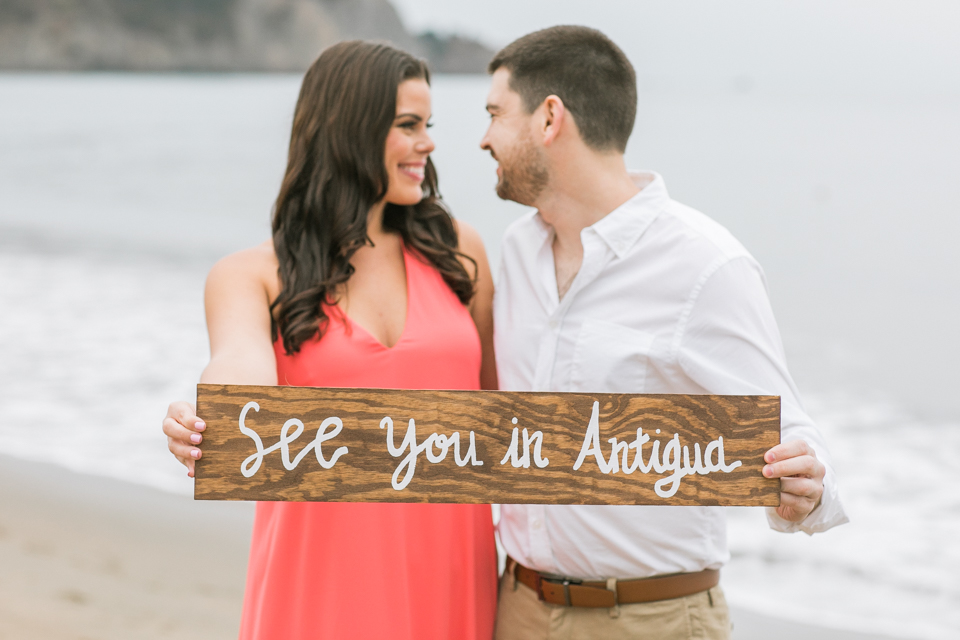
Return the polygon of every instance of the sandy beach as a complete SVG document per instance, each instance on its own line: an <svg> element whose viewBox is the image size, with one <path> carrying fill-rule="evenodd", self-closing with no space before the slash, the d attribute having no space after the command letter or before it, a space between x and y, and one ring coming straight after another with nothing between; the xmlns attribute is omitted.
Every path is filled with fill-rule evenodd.
<svg viewBox="0 0 960 640"><path fill-rule="evenodd" d="M142 638L215 639L237 637L253 503L195 503L191 499L109 479L80 475L57 467L0 457L0 637L4 640L97 640Z"/></svg>
<svg viewBox="0 0 960 640"><path fill-rule="evenodd" d="M253 504L200 502L129 483L74 473L59 467L0 456L0 640L51 640L206 639L235 638L238 630ZM782 639L864 640L873 636L800 625L741 610L733 610L734 638L741 640L768 638Z"/></svg>

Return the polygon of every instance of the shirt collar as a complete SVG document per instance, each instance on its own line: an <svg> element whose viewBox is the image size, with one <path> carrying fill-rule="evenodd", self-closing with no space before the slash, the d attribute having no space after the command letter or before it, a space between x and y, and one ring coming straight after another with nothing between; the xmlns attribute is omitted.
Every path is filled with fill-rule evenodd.
<svg viewBox="0 0 960 640"><path fill-rule="evenodd" d="M608 246L618 258L622 258L665 207L669 198L663 179L659 174L652 172L637 172L629 175L641 191L590 227Z"/></svg>
<svg viewBox="0 0 960 640"><path fill-rule="evenodd" d="M657 172L630 172L630 176L634 183L641 191L597 222L583 231L591 230L603 240L618 258L622 258L664 208L669 198L663 179ZM552 241L554 230L537 213L534 217L537 229L543 242Z"/></svg>

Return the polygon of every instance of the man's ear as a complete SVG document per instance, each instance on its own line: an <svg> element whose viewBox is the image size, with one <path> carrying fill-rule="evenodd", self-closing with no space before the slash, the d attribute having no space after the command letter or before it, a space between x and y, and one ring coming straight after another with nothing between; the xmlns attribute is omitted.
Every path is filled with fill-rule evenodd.
<svg viewBox="0 0 960 640"><path fill-rule="evenodd" d="M567 118L566 108L561 99L555 95L549 95L540 106L543 112L542 126L543 144L549 147L559 135L565 125Z"/></svg>

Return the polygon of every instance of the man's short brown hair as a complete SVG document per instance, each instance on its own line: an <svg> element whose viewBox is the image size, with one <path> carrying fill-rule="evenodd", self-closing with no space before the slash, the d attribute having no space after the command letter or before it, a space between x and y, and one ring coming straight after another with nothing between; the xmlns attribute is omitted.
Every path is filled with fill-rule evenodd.
<svg viewBox="0 0 960 640"><path fill-rule="evenodd" d="M510 72L510 87L521 96L525 109L531 114L549 95L557 95L573 116L583 140L590 147L600 151L618 150L624 152L635 121L637 101L637 91L635 71L623 51L600 31L582 26L556 26L525 35L503 48L490 62L488 70L491 74L502 67Z"/></svg>

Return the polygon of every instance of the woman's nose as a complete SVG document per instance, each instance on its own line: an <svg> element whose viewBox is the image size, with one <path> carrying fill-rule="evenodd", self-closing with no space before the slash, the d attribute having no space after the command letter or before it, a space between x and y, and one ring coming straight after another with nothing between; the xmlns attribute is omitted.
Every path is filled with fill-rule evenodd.
<svg viewBox="0 0 960 640"><path fill-rule="evenodd" d="M416 148L418 152L427 154L432 153L435 148L435 145L432 139L428 134L424 134L422 138L418 142Z"/></svg>

